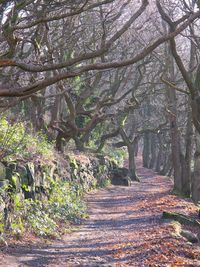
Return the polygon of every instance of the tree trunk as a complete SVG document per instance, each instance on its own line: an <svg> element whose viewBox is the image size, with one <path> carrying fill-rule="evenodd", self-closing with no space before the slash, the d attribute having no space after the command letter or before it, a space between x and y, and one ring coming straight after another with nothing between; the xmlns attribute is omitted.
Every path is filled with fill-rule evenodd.
<svg viewBox="0 0 200 267"><path fill-rule="evenodd" d="M133 144L129 144L128 146L129 162L129 167L130 177L132 181L139 181L139 179L136 173L135 157L135 144L131 143Z"/></svg>
<svg viewBox="0 0 200 267"><path fill-rule="evenodd" d="M143 142L143 167L148 168L149 166L150 149L150 146L149 133L144 133Z"/></svg>
<svg viewBox="0 0 200 267"><path fill-rule="evenodd" d="M167 173L167 176L172 177L174 173L173 165L172 167L170 164L170 167Z"/></svg>
<svg viewBox="0 0 200 267"><path fill-rule="evenodd" d="M161 169L161 162L163 150L161 139L161 138L162 137L158 136L159 143L159 147L157 156L156 165L155 171L159 173L160 173Z"/></svg>
<svg viewBox="0 0 200 267"><path fill-rule="evenodd" d="M135 144L135 157L137 157L139 152L139 146L138 142L139 142L138 140Z"/></svg>
<svg viewBox="0 0 200 267"><path fill-rule="evenodd" d="M84 143L77 137L74 138L74 139L76 146L76 150L81 151L79 152L84 152L85 150Z"/></svg>
<svg viewBox="0 0 200 267"><path fill-rule="evenodd" d="M155 139L157 139L155 134L151 134L151 147L150 145L151 149L151 157L150 161L149 166L150 169L154 169L156 162L156 147L157 149L156 142L157 140Z"/></svg>
<svg viewBox="0 0 200 267"><path fill-rule="evenodd" d="M182 163L182 175L183 191L184 195L190 197L191 193L191 166L192 148L193 144L192 140L193 130L192 116L191 103L191 97L187 97L188 104L187 121L186 129L185 142L185 147L186 147L185 151L185 155L184 160ZM195 66L196 62L196 58L195 51L196 53L196 48L193 42L191 40L190 57L190 66L189 64L190 69L193 69Z"/></svg>
<svg viewBox="0 0 200 267"><path fill-rule="evenodd" d="M194 161L194 172L192 182L192 198L195 203L198 203L200 200L200 134L196 132L196 149Z"/></svg>
<svg viewBox="0 0 200 267"><path fill-rule="evenodd" d="M50 111L51 113L50 124L49 122L50 126L54 124L54 122L59 120L60 119L61 109L62 104L62 100L61 96L57 95L59 96L56 96L51 109Z"/></svg>
<svg viewBox="0 0 200 267"><path fill-rule="evenodd" d="M185 154L185 158L182 154L181 162L182 168L182 191L185 196L190 197L191 191L191 165L192 147L192 136L193 132L192 125L192 118L190 110L189 109L188 115L187 126L186 130L185 143L186 149Z"/></svg>
<svg viewBox="0 0 200 267"><path fill-rule="evenodd" d="M181 165L181 161L180 154L181 156L180 140L180 136L178 128L177 117L177 108L176 91L168 86L166 89L166 93L168 105L168 115L170 126L171 145L172 161L173 166L174 170L174 190L180 193L182 193L182 180ZM170 80L175 80L174 73L174 63L170 47L166 44L166 62L168 75Z"/></svg>
<svg viewBox="0 0 200 267"><path fill-rule="evenodd" d="M64 137L62 133L58 132L56 139L56 149L60 152L64 152L64 143L63 139Z"/></svg>
<svg viewBox="0 0 200 267"><path fill-rule="evenodd" d="M130 140L125 131L121 128L120 127L119 132L122 138L124 143L126 144L128 152L129 158L129 168L130 176L131 180L136 181L140 181L136 173L135 156L135 145L138 141L138 137L135 137L133 141L130 141Z"/></svg>
<svg viewBox="0 0 200 267"><path fill-rule="evenodd" d="M170 164L171 162L171 155L167 154L166 157L165 156L165 161L164 161L162 169L159 173L162 175L167 175L169 172L171 168ZM167 151L165 152L167 153Z"/></svg>
<svg viewBox="0 0 200 267"><path fill-rule="evenodd" d="M177 125L174 118L174 120L171 121L171 135L172 153L172 161L174 172L174 190L179 191L177 192L182 193L182 188L183 190L182 183L182 173L181 168L180 149L180 141L179 143L180 137L178 131Z"/></svg>

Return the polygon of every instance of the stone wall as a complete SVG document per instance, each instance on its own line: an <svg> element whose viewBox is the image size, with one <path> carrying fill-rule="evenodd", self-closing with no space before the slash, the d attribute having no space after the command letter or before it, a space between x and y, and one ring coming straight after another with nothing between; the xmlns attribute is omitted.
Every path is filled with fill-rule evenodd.
<svg viewBox="0 0 200 267"><path fill-rule="evenodd" d="M14 210L13 204L13 200L16 196L19 200L28 199L39 200L48 199L51 193L52 185L59 181L68 182L73 182L73 185L82 186L83 192L87 192L95 188L105 186L109 184L110 180L112 180L113 170L117 168L116 164L111 160L106 157L99 155L94 156L88 155L73 154L64 156L59 154L47 163L39 159L31 162L14 162L10 163L4 162L0 162L0 215L4 217L4 229L10 229L12 221L12 214Z"/></svg>
<svg viewBox="0 0 200 267"><path fill-rule="evenodd" d="M110 182L115 185L119 185L130 186L130 179L128 176L128 170L124 168L118 168L114 161L113 161L108 158L101 155L91 155L73 154L64 156L59 154L48 162L43 162L40 158L31 162L0 162L0 215L3 215L4 219L4 225L5 229L9 229L11 224L11 220L14 209L13 205L15 197L20 200L28 199L39 200L48 199L52 191L52 187L57 181L59 186L62 186L61 181L66 182L71 182L75 185L81 186L83 192L87 192L95 188L107 186Z"/></svg>
<svg viewBox="0 0 200 267"><path fill-rule="evenodd" d="M107 158L100 155L95 156L75 155L68 155L64 157L58 155L57 159L46 163L40 161L24 163L20 162L14 163L0 163L0 188L4 188L4 186L10 184L14 191L22 197L26 199L29 198L36 199L48 196L52 182L61 181L72 181L82 185L85 192L90 191L91 189L105 185L111 177L113 169L117 168L116 167L115 163Z"/></svg>

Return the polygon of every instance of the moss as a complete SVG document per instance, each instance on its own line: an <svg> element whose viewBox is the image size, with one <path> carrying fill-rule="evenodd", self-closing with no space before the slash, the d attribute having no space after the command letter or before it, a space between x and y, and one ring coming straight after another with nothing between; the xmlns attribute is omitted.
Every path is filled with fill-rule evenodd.
<svg viewBox="0 0 200 267"><path fill-rule="evenodd" d="M173 189L170 193L170 194L182 197L183 198L190 198L190 195L188 194L186 194L175 189Z"/></svg>
<svg viewBox="0 0 200 267"><path fill-rule="evenodd" d="M22 168L20 165L20 169L19 167L18 172L21 180L21 184L23 185L25 185L23 184L28 185L28 175L26 167L22 166Z"/></svg>
<svg viewBox="0 0 200 267"><path fill-rule="evenodd" d="M11 183L12 187L18 192L20 190L21 186L20 177L19 178L19 173L14 173L12 176Z"/></svg>

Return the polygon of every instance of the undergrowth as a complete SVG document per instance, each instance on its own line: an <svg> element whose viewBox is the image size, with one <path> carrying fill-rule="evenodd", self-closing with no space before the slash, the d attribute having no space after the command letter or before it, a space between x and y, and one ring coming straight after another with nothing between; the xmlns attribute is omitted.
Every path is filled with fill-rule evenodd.
<svg viewBox="0 0 200 267"><path fill-rule="evenodd" d="M105 155L109 155L107 156L114 161L118 166L123 166L124 160L128 157L127 152L125 149L121 148L110 149L110 147L109 146L105 146L104 151Z"/></svg>
<svg viewBox="0 0 200 267"><path fill-rule="evenodd" d="M7 188L0 187L0 235L7 230L7 222L4 216L4 207L7 202L6 198L10 198L12 205L12 210L9 211L11 220L8 224L10 227L9 231L19 239L28 230L40 236L57 236L62 234L63 229L68 232L70 228L70 223L74 223L79 224L83 218L87 218L86 208L83 202L83 197L84 189L81 184L66 182L58 182L51 179L49 188L46 193L46 197L43 196L41 200L29 199L23 199L23 192L19 193L22 189L26 191L30 189L26 184L22 184L22 187L17 191L16 181L7 185ZM0 118L0 145L1 149L0 154L0 161L15 162L21 159L26 162L31 162L35 161L44 162L52 161L55 152L53 148L54 144L49 142L45 134L40 132L34 135L30 125L27 125L23 122L10 121L5 117ZM111 155L115 158L122 161L123 155L122 151L117 151L115 155ZM110 180L105 180L101 186L107 186L110 184ZM12 176L12 182L15 178L15 175ZM68 227L60 227L62 224ZM17 172L14 173L19 176Z"/></svg>
<svg viewBox="0 0 200 267"><path fill-rule="evenodd" d="M39 236L44 236L57 237L64 233L60 230L68 232L70 228L70 223L74 223L79 224L83 218L87 217L86 211L86 207L84 204L82 199L83 195L83 191L82 187L72 183L66 182L60 182L53 185L52 184L50 196L46 199L38 200L27 199L21 200L19 195L13 195L13 201L14 209L12 217L11 229L10 230L16 237L18 239L28 230ZM2 232L4 227L3 216L1 212L0 223L0 231ZM63 222L68 228L59 227Z"/></svg>
<svg viewBox="0 0 200 267"><path fill-rule="evenodd" d="M11 161L17 158L21 158L23 159L30 160L39 157L45 160L52 159L53 155L53 144L49 142L46 135L42 132L38 132L34 136L30 123L29 125L23 122L12 122L8 121L4 116L0 120L0 145L1 149L0 154L0 160Z"/></svg>

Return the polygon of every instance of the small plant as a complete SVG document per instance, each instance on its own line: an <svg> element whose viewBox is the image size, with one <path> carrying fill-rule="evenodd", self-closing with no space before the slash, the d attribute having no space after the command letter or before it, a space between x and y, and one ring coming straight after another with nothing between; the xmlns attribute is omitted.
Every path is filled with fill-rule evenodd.
<svg viewBox="0 0 200 267"><path fill-rule="evenodd" d="M48 206L51 217L63 221L71 221L78 222L84 214L85 212L85 207L82 201L83 192L83 188L79 185L74 183L68 183L66 182L61 184L59 183L54 186L53 191L50 197Z"/></svg>
<svg viewBox="0 0 200 267"><path fill-rule="evenodd" d="M25 201L25 205L26 213L27 213L24 219L25 219L25 225L38 235L43 236L56 236L57 225L55 221L51 218L47 206L40 201L36 201L28 200L29 201Z"/></svg>

